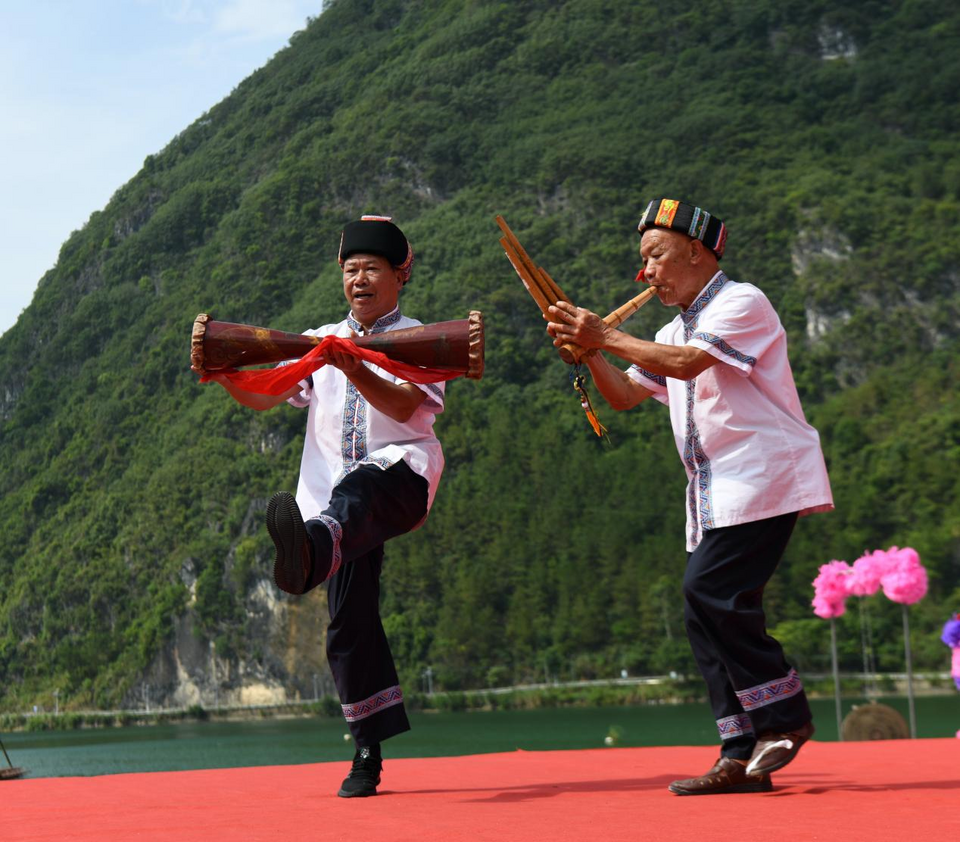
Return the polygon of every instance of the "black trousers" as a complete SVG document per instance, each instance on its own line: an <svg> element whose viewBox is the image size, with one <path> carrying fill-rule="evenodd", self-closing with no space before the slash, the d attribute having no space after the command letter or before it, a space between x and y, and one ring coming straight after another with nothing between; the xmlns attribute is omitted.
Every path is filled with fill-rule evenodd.
<svg viewBox="0 0 960 842"><path fill-rule="evenodd" d="M338 568L327 581L330 622L327 633L327 656L347 723L358 747L373 745L410 729L396 670L378 610L385 541L414 529L427 514L428 483L401 461L385 470L366 464L349 473L335 488L329 505L318 519L310 519L305 525L313 547L314 573L307 588L323 583L332 565Z"/></svg>
<svg viewBox="0 0 960 842"><path fill-rule="evenodd" d="M798 516L794 513L749 523L705 531L698 547L689 555L683 586L686 629L696 662L704 678L722 742L722 754L737 759L749 759L759 733L791 731L809 722L812 717L799 677L786 661L780 644L767 633L762 601L763 591L783 555Z"/></svg>

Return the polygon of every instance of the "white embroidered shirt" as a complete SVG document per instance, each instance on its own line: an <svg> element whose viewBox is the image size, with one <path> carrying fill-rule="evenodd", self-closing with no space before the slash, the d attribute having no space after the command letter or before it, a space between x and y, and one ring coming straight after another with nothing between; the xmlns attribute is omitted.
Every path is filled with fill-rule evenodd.
<svg viewBox="0 0 960 842"><path fill-rule="evenodd" d="M796 511L803 515L834 508L818 433L805 419L788 359L786 333L764 292L751 284L734 282L718 271L690 307L657 332L655 342L676 346L688 344L706 351L721 361L688 382L656 375L632 365L626 373L668 407L676 443L687 472L687 550L694 550L704 530L750 522Z"/></svg>

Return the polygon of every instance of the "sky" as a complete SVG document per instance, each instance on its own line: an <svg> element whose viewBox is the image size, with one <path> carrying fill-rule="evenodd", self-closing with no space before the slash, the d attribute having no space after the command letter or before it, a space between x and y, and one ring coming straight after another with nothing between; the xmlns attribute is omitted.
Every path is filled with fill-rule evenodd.
<svg viewBox="0 0 960 842"><path fill-rule="evenodd" d="M40 278L55 265L61 245L139 171L146 157L163 149L173 138L288 44L290 37L321 11L322 0L0 0L0 335L10 328L29 304Z"/></svg>

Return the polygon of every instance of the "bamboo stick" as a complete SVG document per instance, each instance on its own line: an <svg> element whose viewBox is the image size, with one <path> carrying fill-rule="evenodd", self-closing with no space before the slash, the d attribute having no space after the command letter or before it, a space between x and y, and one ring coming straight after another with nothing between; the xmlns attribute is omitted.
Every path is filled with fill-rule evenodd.
<svg viewBox="0 0 960 842"><path fill-rule="evenodd" d="M554 298L558 301L563 301L572 305L572 301L568 298L559 286L546 271L542 267L538 267L538 270L547 288L551 290Z"/></svg>
<svg viewBox="0 0 960 842"><path fill-rule="evenodd" d="M526 289L543 313L549 317L548 308L550 304L546 294L531 274L505 236L499 241L506 255Z"/></svg>
<svg viewBox="0 0 960 842"><path fill-rule="evenodd" d="M506 236L499 241L507 256L528 292L535 301L548 321L556 323L558 319L548 312L548 307L560 300L564 300L553 295L553 291L545 289L546 284L538 272L532 273L527 265L529 258L525 262ZM580 347L571 343L566 343L559 347L567 351L577 363L584 352Z"/></svg>
<svg viewBox="0 0 960 842"><path fill-rule="evenodd" d="M496 220L504 235L501 243L509 259L511 250L518 261L511 260L523 280L525 273L527 281L540 290L544 297L550 304L554 304L558 300L568 300L560 290L560 297L555 297L554 289L546 281L541 274L542 270L534 263L502 217L498 215ZM523 267L523 273L517 268L518 264ZM509 246L509 250L504 243L504 239Z"/></svg>

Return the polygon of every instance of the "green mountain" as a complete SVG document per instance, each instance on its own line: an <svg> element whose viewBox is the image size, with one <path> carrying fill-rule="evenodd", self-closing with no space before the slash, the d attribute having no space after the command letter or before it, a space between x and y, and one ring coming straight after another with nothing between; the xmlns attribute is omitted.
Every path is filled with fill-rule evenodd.
<svg viewBox="0 0 960 842"><path fill-rule="evenodd" d="M939 627L960 605L960 366L958 360L960 222L960 10L931 0L783 3L766 0L727 0L688 10L609 0L334 0L269 63L157 153L67 242L18 323L0 338L0 707L49 704L54 688L66 707L236 700L250 702L312 695L323 676L324 596L287 600L270 582L272 546L261 524L268 495L296 483L305 415L289 407L253 414L189 372L189 334L196 314L299 332L345 315L335 256L342 223L368 212L392 214L413 242L418 259L401 308L427 323L485 312L488 366L483 380L452 382L438 428L449 463L428 525L388 546L382 607L405 685L415 690L427 665L440 688L692 669L681 621L683 474L664 410L647 406L619 415L597 403L612 444L594 438L537 311L499 248L495 214L503 214L528 250L577 302L604 314L636 293L638 216L660 194L693 200L725 219L730 231L724 270L765 289L788 328L795 371L808 416L822 433L838 511L803 520L768 594L768 615L802 669L826 669L828 626L810 613L811 583L820 563L895 544L915 546L931 576L931 592L911 613L915 666L947 670ZM900 608L877 596L867 604L880 668L903 669ZM839 626L844 667L861 666L859 612L853 609ZM626 325L646 338L675 314L653 302Z"/></svg>

